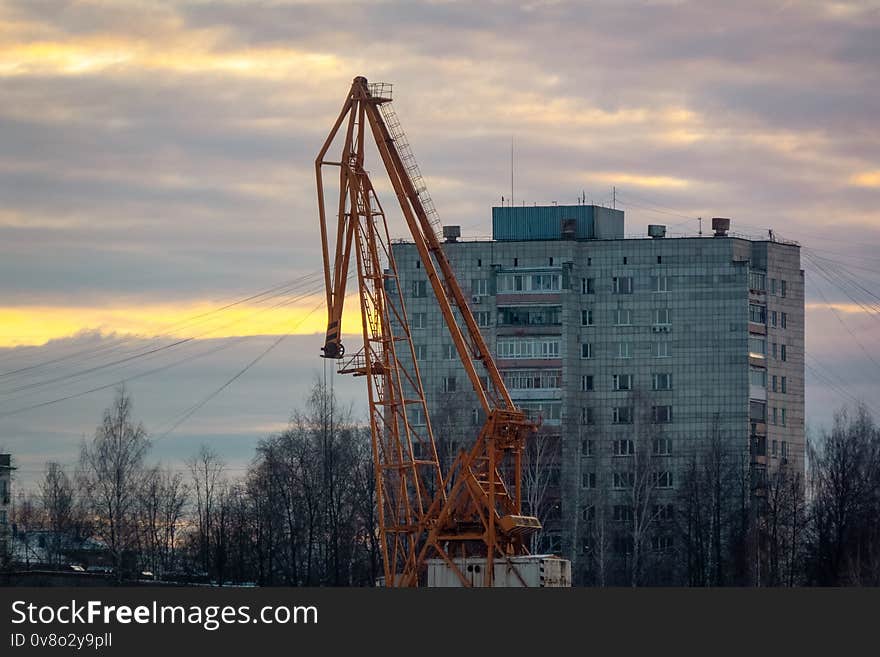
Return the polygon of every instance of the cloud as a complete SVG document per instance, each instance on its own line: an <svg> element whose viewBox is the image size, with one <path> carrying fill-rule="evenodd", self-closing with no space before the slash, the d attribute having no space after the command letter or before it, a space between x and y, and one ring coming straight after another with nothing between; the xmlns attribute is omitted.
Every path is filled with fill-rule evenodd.
<svg viewBox="0 0 880 657"><path fill-rule="evenodd" d="M583 191L594 202L609 202L614 185L631 233L650 223L668 223L671 233L696 231L696 217L731 216L735 230L765 235L768 227L856 270L866 289L875 289L880 212L877 207L880 95L877 3L651 2L627 0L491 3L441 2L238 2L10 0L0 5L0 198L0 293L5 340L43 341L89 328L147 334L209 306L214 299L237 298L320 269L313 161L355 74L395 83L395 104L444 222L463 225L466 235L488 235L490 206L510 193L510 139L515 139L516 200L574 202ZM848 323L862 320L843 291L823 288L827 302L807 285L811 352L860 371L857 346L817 335L839 336L840 325L821 305L833 304ZM396 237L406 234L374 152L367 159ZM293 314L273 316L282 327L295 319ZM274 332L261 319L252 332ZM38 419L59 420L51 409Z"/></svg>

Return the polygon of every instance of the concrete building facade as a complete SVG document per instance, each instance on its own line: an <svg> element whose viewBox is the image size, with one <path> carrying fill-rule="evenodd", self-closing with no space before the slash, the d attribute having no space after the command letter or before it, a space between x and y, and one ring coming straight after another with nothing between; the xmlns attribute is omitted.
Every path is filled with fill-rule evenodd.
<svg viewBox="0 0 880 657"><path fill-rule="evenodd" d="M572 560L575 579L605 550L622 555L660 553L678 550L673 524L681 519L682 488L689 468L714 445L723 445L727 460L739 459L750 480L751 503L759 513L768 475L784 463L793 472L804 472L804 286L797 244L720 235L670 239L656 226L653 237L623 239L623 212L589 206L553 206L549 208L493 208L493 241L448 241L444 247L514 399L542 423L540 437L553 447L540 457L542 474L531 483L541 489L535 509L545 524L539 549L562 554ZM472 440L481 418L413 244L397 242L393 247L435 435L440 443Z"/></svg>

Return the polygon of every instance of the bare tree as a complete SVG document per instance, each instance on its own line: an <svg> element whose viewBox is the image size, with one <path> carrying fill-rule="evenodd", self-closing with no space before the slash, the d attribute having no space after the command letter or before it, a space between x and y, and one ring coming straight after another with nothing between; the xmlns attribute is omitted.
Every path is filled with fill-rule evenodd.
<svg viewBox="0 0 880 657"><path fill-rule="evenodd" d="M104 541L115 559L117 576L121 580L123 576L124 557L137 540L136 523L137 497L142 481L145 456L151 446L143 425L135 422L132 416L132 400L124 388L118 388L113 404L104 413L102 424L97 428L93 440L83 444L80 458L83 487L96 521L98 534Z"/></svg>
<svg viewBox="0 0 880 657"><path fill-rule="evenodd" d="M183 480L182 474L157 466L147 471L139 496L139 507L140 519L138 525L143 538L141 542L141 558L147 569L160 576L175 569L176 553L179 530L188 496L188 489Z"/></svg>
<svg viewBox="0 0 880 657"><path fill-rule="evenodd" d="M214 526L217 501L222 484L225 463L216 451L208 446L203 444L196 455L187 461L187 466L190 472L195 503L197 535L196 547L199 561L202 569L205 573L211 573L211 563L213 555Z"/></svg>
<svg viewBox="0 0 880 657"><path fill-rule="evenodd" d="M548 520L552 521L554 517L552 511L555 505L558 509L559 499L558 493L559 477L560 440L558 434L553 433L547 426L541 426L536 433L532 434L527 440L522 460L522 490L525 513L538 517L542 523L542 529L532 534L530 538L530 551L537 552L547 529Z"/></svg>
<svg viewBox="0 0 880 657"><path fill-rule="evenodd" d="M69 477L60 464L54 462L46 463L44 476L39 488L40 498L45 516L45 528L49 530L48 540L46 548L50 564L57 566L61 563L63 550L67 542L72 538L75 521L74 516L75 510L74 487Z"/></svg>
<svg viewBox="0 0 880 657"><path fill-rule="evenodd" d="M842 409L836 413L832 430L808 446L809 482L812 498L809 527L810 582L822 585L880 585L880 499L880 432L866 407L858 406L853 411Z"/></svg>

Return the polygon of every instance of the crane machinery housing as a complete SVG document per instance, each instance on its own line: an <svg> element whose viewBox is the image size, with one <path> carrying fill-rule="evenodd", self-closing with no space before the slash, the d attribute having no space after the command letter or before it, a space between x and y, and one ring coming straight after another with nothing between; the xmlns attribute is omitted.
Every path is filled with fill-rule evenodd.
<svg viewBox="0 0 880 657"><path fill-rule="evenodd" d="M391 85L355 77L340 112L315 161L320 228L328 312L327 332L322 357L339 360L338 372L366 378L380 543L386 587L409 587L427 584L430 563L433 583L448 582L462 586L535 585L523 569L529 562L527 538L542 526L537 518L522 514L522 457L526 442L536 426L512 401L441 245L439 220L391 101ZM446 473L441 468L398 276L386 216L365 166L365 148L370 134L375 145L460 360L487 419L472 445L459 453ZM363 344L355 353L346 355L342 340L342 317L352 258L356 272ZM339 168L335 234L327 219L324 183L324 167ZM570 580L570 565L565 560L544 556L541 568L552 560L560 575L552 580L565 586ZM328 159L328 153L338 136L342 136L342 151L338 159ZM450 576L437 575L439 567Z"/></svg>

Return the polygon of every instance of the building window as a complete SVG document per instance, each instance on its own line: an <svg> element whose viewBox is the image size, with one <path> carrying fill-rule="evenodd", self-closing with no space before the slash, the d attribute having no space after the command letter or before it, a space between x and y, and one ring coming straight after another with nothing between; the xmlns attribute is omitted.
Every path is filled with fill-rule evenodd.
<svg viewBox="0 0 880 657"><path fill-rule="evenodd" d="M471 289L472 295L477 296L484 296L488 295L488 279L471 279Z"/></svg>
<svg viewBox="0 0 880 657"><path fill-rule="evenodd" d="M411 320L410 325L412 329L424 329L426 325L426 313L422 312L418 312L413 314Z"/></svg>
<svg viewBox="0 0 880 657"><path fill-rule="evenodd" d="M672 390L672 377L671 373L654 373L652 377L652 385L654 390Z"/></svg>
<svg viewBox="0 0 880 657"><path fill-rule="evenodd" d="M622 342L618 344L618 358L632 358L632 344L629 342Z"/></svg>
<svg viewBox="0 0 880 657"><path fill-rule="evenodd" d="M771 383L772 382L771 388L773 392L777 392L777 375L772 375Z"/></svg>
<svg viewBox="0 0 880 657"><path fill-rule="evenodd" d="M582 391L592 391L594 388L594 379L593 375L582 375Z"/></svg>
<svg viewBox="0 0 880 657"><path fill-rule="evenodd" d="M777 291L777 279L772 279L771 277L770 282L770 291L771 295L776 295Z"/></svg>
<svg viewBox="0 0 880 657"><path fill-rule="evenodd" d="M667 552L673 549L674 545L674 540L672 536L668 535L656 535L651 537L651 547L654 552Z"/></svg>
<svg viewBox="0 0 880 657"><path fill-rule="evenodd" d="M757 358L766 358L766 338L752 337L751 335L748 342L749 350L749 356Z"/></svg>
<svg viewBox="0 0 880 657"><path fill-rule="evenodd" d="M635 452L635 448L634 441L629 439L619 439L612 441L612 443L614 456L632 456Z"/></svg>
<svg viewBox="0 0 880 657"><path fill-rule="evenodd" d="M758 422L766 422L766 402L754 400L750 400L749 406L750 420Z"/></svg>
<svg viewBox="0 0 880 657"><path fill-rule="evenodd" d="M416 261L415 259L415 267L416 269L420 269L421 267L421 260L417 259Z"/></svg>
<svg viewBox="0 0 880 657"><path fill-rule="evenodd" d="M781 391L783 394L787 393L787 377L782 375L781 380ZM775 387L774 390L775 392Z"/></svg>
<svg viewBox="0 0 880 657"><path fill-rule="evenodd" d="M581 343L581 358L586 359L593 359L593 347L592 343Z"/></svg>
<svg viewBox="0 0 880 657"><path fill-rule="evenodd" d="M530 419L558 424L562 417L562 404L558 401L541 401L533 402L521 402L520 407Z"/></svg>
<svg viewBox="0 0 880 657"><path fill-rule="evenodd" d="M750 367L749 374L749 379L750 385L761 387L766 387L767 374L766 370L762 368Z"/></svg>
<svg viewBox="0 0 880 657"><path fill-rule="evenodd" d="M654 309L653 313L654 325L667 325L671 323L670 318L670 312L668 308L662 308L658 309Z"/></svg>
<svg viewBox="0 0 880 657"><path fill-rule="evenodd" d="M656 472L652 473L652 483L658 488L673 488L673 475L671 471L663 471L661 472Z"/></svg>
<svg viewBox="0 0 880 657"><path fill-rule="evenodd" d="M596 472L587 472L582 474L582 487L585 489L596 489Z"/></svg>
<svg viewBox="0 0 880 657"><path fill-rule="evenodd" d="M583 439L581 442L581 455L586 457L590 457L594 456L594 440L590 439Z"/></svg>
<svg viewBox="0 0 880 657"><path fill-rule="evenodd" d="M628 505L614 505L613 507L612 516L614 521L623 522L631 522L633 519L633 508Z"/></svg>
<svg viewBox="0 0 880 657"><path fill-rule="evenodd" d="M561 288L561 274L555 273L548 273L544 274L502 274L499 278L499 291L504 293L519 292L539 293L548 292L558 292Z"/></svg>
<svg viewBox="0 0 880 657"><path fill-rule="evenodd" d="M778 408L776 407L772 407L771 422L775 426L778 422Z"/></svg>
<svg viewBox="0 0 880 657"><path fill-rule="evenodd" d="M782 311L781 316L781 328L785 329L786 327L787 329L787 313Z"/></svg>
<svg viewBox="0 0 880 657"><path fill-rule="evenodd" d="M653 292L659 293L668 292L669 288L668 281L668 276L651 276L651 288Z"/></svg>
<svg viewBox="0 0 880 657"><path fill-rule="evenodd" d="M561 325L561 308L558 306L540 306L536 307L509 307L499 308L498 313L498 324L505 326L526 326Z"/></svg>
<svg viewBox="0 0 880 657"><path fill-rule="evenodd" d="M414 406L409 409L410 424L413 426L424 426L426 423L426 419L424 409L422 406Z"/></svg>
<svg viewBox="0 0 880 657"><path fill-rule="evenodd" d="M561 286L561 275L555 274L534 274L530 276L531 291L539 291L543 292L552 291L558 291Z"/></svg>
<svg viewBox="0 0 880 657"><path fill-rule="evenodd" d="M423 281L412 281L412 296L415 298L425 298L427 295L427 281L421 280Z"/></svg>
<svg viewBox="0 0 880 657"><path fill-rule="evenodd" d="M458 358L458 354L456 349L453 344L445 344L444 356L446 360L454 360Z"/></svg>
<svg viewBox="0 0 880 657"><path fill-rule="evenodd" d="M782 426L786 426L786 409L781 407L780 422Z"/></svg>
<svg viewBox="0 0 880 657"><path fill-rule="evenodd" d="M655 342L654 345L654 356L657 358L664 358L669 357L669 342Z"/></svg>
<svg viewBox="0 0 880 657"><path fill-rule="evenodd" d="M777 325L777 311L771 311L770 314L770 326L775 328Z"/></svg>
<svg viewBox="0 0 880 657"><path fill-rule="evenodd" d="M625 406L623 407L613 407L612 412L612 423L617 424L632 424L633 420L633 407L629 406Z"/></svg>
<svg viewBox="0 0 880 657"><path fill-rule="evenodd" d="M771 454L772 458L777 456L778 445L778 441L773 439L771 447Z"/></svg>
<svg viewBox="0 0 880 657"><path fill-rule="evenodd" d="M419 344L420 345L414 345L414 349L415 355L416 360L421 361L427 360L428 356L427 346Z"/></svg>
<svg viewBox="0 0 880 657"><path fill-rule="evenodd" d="M491 326L491 315L490 311L478 311L474 314L475 320L480 327L487 327Z"/></svg>
<svg viewBox="0 0 880 657"><path fill-rule="evenodd" d="M633 487L634 481L634 472L614 472L612 478L612 488L617 489L628 489Z"/></svg>
<svg viewBox="0 0 880 657"><path fill-rule="evenodd" d="M788 445L787 441L781 441L781 454L782 458L787 458L788 456Z"/></svg>
<svg viewBox="0 0 880 657"><path fill-rule="evenodd" d="M772 351L771 349L772 358L775 359L777 358L778 350L777 348L778 346L776 342L773 342L772 345Z"/></svg>
<svg viewBox="0 0 880 657"><path fill-rule="evenodd" d="M665 405L663 406L656 406L652 407L652 412L653 422L658 423L668 423L672 422L672 406Z"/></svg>
<svg viewBox="0 0 880 657"><path fill-rule="evenodd" d="M618 391L623 390L632 390L632 374L615 374L612 378L613 389Z"/></svg>
<svg viewBox="0 0 880 657"><path fill-rule="evenodd" d="M540 369L538 370L506 370L502 371L502 376L505 384L509 390L555 389L561 388L561 370L557 369Z"/></svg>
<svg viewBox="0 0 880 657"><path fill-rule="evenodd" d="M530 359L554 359L560 357L560 342L558 338L532 338L522 339L515 338L499 340L497 344L497 352L500 358L513 359L525 358Z"/></svg>
<svg viewBox="0 0 880 657"><path fill-rule="evenodd" d="M625 266L628 262L628 258L625 256L624 255L622 262Z"/></svg>
<svg viewBox="0 0 880 657"><path fill-rule="evenodd" d="M633 294L633 277L614 277L612 289L614 294Z"/></svg>
<svg viewBox="0 0 880 657"><path fill-rule="evenodd" d="M658 456L667 456L672 454L672 438L656 438L652 440L653 455Z"/></svg>
<svg viewBox="0 0 880 657"><path fill-rule="evenodd" d="M582 278L582 294L595 294L594 286L594 278Z"/></svg>
<svg viewBox="0 0 880 657"><path fill-rule="evenodd" d="M758 304L749 304L749 321L755 323L762 324L766 324L766 307Z"/></svg>
<svg viewBox="0 0 880 657"><path fill-rule="evenodd" d="M583 309L581 312L581 324L584 326L591 326L594 324L593 311L592 309Z"/></svg>
<svg viewBox="0 0 880 657"><path fill-rule="evenodd" d="M786 346L787 345L783 344L780 347L780 354L782 362L787 360L787 351Z"/></svg>
<svg viewBox="0 0 880 657"><path fill-rule="evenodd" d="M443 377L443 391L447 393L451 393L456 391L456 378L453 376Z"/></svg>
<svg viewBox="0 0 880 657"><path fill-rule="evenodd" d="M782 297L786 297L787 293L787 284L785 280L780 279L780 296Z"/></svg>
<svg viewBox="0 0 880 657"><path fill-rule="evenodd" d="M594 409L591 407L582 407L581 420L582 424L586 425L590 425L594 424Z"/></svg>
<svg viewBox="0 0 880 657"><path fill-rule="evenodd" d="M479 269L482 265L482 261L479 257L477 260L477 266Z"/></svg>
<svg viewBox="0 0 880 657"><path fill-rule="evenodd" d="M751 271L749 274L749 285L750 289L758 291L766 291L766 276L764 272Z"/></svg>
<svg viewBox="0 0 880 657"><path fill-rule="evenodd" d="M583 506L581 516L583 521L589 523L593 522L595 519L595 508L593 505Z"/></svg>
<svg viewBox="0 0 880 657"><path fill-rule="evenodd" d="M616 310L615 325L620 326L627 326L632 324L632 311L629 309L623 309L619 308Z"/></svg>

